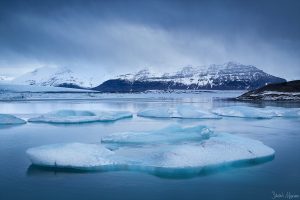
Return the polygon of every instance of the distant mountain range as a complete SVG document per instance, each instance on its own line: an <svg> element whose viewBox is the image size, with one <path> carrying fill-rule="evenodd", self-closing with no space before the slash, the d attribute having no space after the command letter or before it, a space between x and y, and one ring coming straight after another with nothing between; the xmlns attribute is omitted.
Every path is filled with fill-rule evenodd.
<svg viewBox="0 0 300 200"><path fill-rule="evenodd" d="M95 80L91 77L87 77L82 75L82 74L75 73L71 70L65 67L63 68L59 68L43 67L35 70L31 72L25 74L13 80L12 83L17 84L25 85L44 86L66 87L69 88L91 88L96 86L100 83L97 84L97 80Z"/></svg>
<svg viewBox="0 0 300 200"><path fill-rule="evenodd" d="M251 65L245 65L233 62L229 62L221 65L213 65L197 67L189 66L185 67L180 70L175 72L163 73L158 74L145 69L135 73L120 75L115 78L107 80L101 84L95 78L83 76L82 74L75 73L71 70L67 68L50 68L46 67L37 69L31 72L17 78L12 81L15 84L43 86L50 86L76 88L88 88L104 92L142 92L148 90L199 90L203 89L208 90L236 90L255 89L270 83L276 83L285 82L286 80L266 73L263 71Z"/></svg>
<svg viewBox="0 0 300 200"><path fill-rule="evenodd" d="M118 76L117 78L108 80L93 89L104 92L140 92L148 90L174 90L178 89L191 90L198 90L202 89L211 90L236 90L255 89L270 83L275 83L286 82L286 80L266 73L263 71L251 65L245 65L233 62L229 62L221 65L213 65L198 67L187 66L183 68L179 71L171 73L158 74L152 73L148 70L142 70L134 74L127 74Z"/></svg>

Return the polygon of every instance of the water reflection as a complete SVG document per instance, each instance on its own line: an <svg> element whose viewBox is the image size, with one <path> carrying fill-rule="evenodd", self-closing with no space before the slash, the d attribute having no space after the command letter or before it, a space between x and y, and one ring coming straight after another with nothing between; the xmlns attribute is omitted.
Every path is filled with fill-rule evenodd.
<svg viewBox="0 0 300 200"><path fill-rule="evenodd" d="M9 129L22 126L26 124L27 123L22 123L24 124L16 124L4 125L0 125L0 130L3 129Z"/></svg>

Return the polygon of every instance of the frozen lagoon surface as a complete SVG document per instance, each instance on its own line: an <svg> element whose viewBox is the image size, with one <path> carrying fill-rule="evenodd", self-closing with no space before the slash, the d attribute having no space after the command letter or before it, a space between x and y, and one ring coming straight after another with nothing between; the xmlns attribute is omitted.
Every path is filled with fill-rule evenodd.
<svg viewBox="0 0 300 200"><path fill-rule="evenodd" d="M222 97L237 97L241 92L235 91L219 91L215 92L200 92L196 94L156 94L152 95L126 94L110 94L99 100L35 101L0 102L0 113L11 114L26 120L56 110L68 109L75 110L103 111L124 110L134 113L133 117L113 122L99 122L79 124L64 124L30 123L18 126L0 126L0 158L1 162L0 177L0 199L155 199L272 199L272 192L299 194L300 176L300 157L296 155L300 152L300 129L299 125L300 119L296 117L276 117L265 119L230 117L224 117L219 120L208 119L150 118L139 117L135 114L141 110L159 107L169 107L174 108L178 106L191 105L200 109L215 109L223 107L238 106L261 107L272 106L284 111L286 107L300 108L299 104L284 104L280 103L262 104L235 102L223 100ZM74 170L46 169L33 166L26 155L26 150L35 147L60 143L83 144L97 144L104 140L111 149L118 148L115 143L120 142L120 137L115 137L116 133L147 132L164 128L175 124L185 127L205 126L217 132L225 132L233 135L260 141L275 150L275 159L262 163L250 163L234 166L225 166L211 170L205 170L200 173L191 171L188 175L178 171L163 175L154 171L149 173L142 171L113 169L105 170L95 173L88 173ZM133 137L135 142L144 142L138 137ZM156 143L155 139L152 143Z"/></svg>

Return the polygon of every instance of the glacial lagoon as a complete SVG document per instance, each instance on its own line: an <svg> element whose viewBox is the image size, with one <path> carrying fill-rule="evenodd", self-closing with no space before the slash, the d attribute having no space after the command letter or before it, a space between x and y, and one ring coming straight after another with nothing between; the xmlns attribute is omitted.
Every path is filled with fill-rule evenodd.
<svg viewBox="0 0 300 200"><path fill-rule="evenodd" d="M181 199L272 199L273 192L299 194L300 176L300 158L297 154L300 150L300 119L295 111L300 105L295 103L255 103L230 101L225 98L238 96L243 91L212 91L193 94L123 94L108 95L96 100L46 100L24 101L4 101L0 103L0 113L13 115L24 120L36 118L46 113L50 113L59 110L80 110L109 112L114 111L124 111L133 113L133 116L115 121L97 121L90 123L36 123L28 122L24 124L0 126L0 158L1 162L0 177L0 199L82 199L82 195L89 199L160 199L164 198ZM259 141L274 150L275 154L267 159L244 162L237 162L232 165L224 165L202 170L175 170L171 171L143 170L136 168L117 167L92 171L86 171L71 169L40 167L32 164L26 153L28 149L46 145L61 144L98 144L105 141L110 149L120 148L114 144L121 139L115 135L126 133L151 133L156 130L174 127L206 127L217 133L227 133L233 136ZM137 114L142 111L154 110L158 108L166 108L172 111L169 117L144 117ZM144 145L143 142L157 141L146 137L133 137L134 142L141 142L136 145ZM191 113L191 109L183 109L191 106L200 110L211 111L210 115L206 112ZM188 140L180 134L173 138L169 142ZM228 108L238 108L234 116L228 116ZM165 143L168 139L158 137ZM194 117L203 114L207 117ZM257 114L256 109L262 111Z"/></svg>

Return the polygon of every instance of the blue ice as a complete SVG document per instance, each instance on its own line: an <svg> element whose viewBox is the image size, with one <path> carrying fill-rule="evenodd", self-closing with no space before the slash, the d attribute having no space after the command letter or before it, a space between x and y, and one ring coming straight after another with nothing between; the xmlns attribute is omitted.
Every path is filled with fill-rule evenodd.
<svg viewBox="0 0 300 200"><path fill-rule="evenodd" d="M8 125L21 124L25 124L26 122L26 121L17 117L13 115L7 114L0 114L0 125Z"/></svg>

